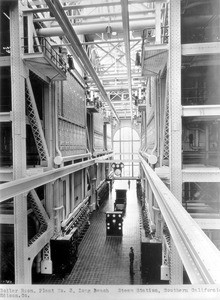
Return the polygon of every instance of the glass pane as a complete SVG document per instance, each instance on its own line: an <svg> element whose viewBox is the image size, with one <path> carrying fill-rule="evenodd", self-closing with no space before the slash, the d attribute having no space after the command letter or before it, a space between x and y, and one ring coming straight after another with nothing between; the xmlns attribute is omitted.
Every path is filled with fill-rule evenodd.
<svg viewBox="0 0 220 300"><path fill-rule="evenodd" d="M124 163L124 168L122 171L122 176L139 176L139 164L135 163L137 164L131 163L133 159L137 160L138 158L138 153L140 146L140 140L137 132L132 129L129 127L125 127L120 130L118 130L115 134L113 144L114 150L115 156L114 154L114 159L125 160Z"/></svg>

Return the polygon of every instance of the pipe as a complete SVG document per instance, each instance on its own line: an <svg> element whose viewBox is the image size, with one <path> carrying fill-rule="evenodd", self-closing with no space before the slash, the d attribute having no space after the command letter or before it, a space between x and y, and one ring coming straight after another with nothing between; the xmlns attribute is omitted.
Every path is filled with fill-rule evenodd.
<svg viewBox="0 0 220 300"><path fill-rule="evenodd" d="M156 156L151 154L151 155L146 152L142 151L140 151L140 153L142 156L142 157L146 158L149 163L153 165L157 163L157 157Z"/></svg>
<svg viewBox="0 0 220 300"><path fill-rule="evenodd" d="M89 34L102 33L106 33L106 27L110 24L107 22L100 24L95 24L92 27L90 23L90 25L84 25L72 26L74 30L77 35ZM40 36L48 37L57 36L61 36L65 35L61 27L53 27L49 28L43 28L36 30L37 34ZM149 28L151 28L155 26L155 21L153 18L152 20L140 21L137 20L129 22L130 31L137 30L143 30L143 28L151 27ZM112 20L111 25L112 31L121 32L123 32L123 29L122 22L113 22Z"/></svg>
<svg viewBox="0 0 220 300"><path fill-rule="evenodd" d="M158 98L157 100L158 94L158 78L156 78L156 90L155 105L155 112L154 116L155 120L155 143L154 147L151 152L151 155L153 155L156 151L158 143L158 104L157 102Z"/></svg>
<svg viewBox="0 0 220 300"><path fill-rule="evenodd" d="M114 17L121 16L121 13L105 13L103 14L84 14L84 15L82 14L70 16L68 16L68 19L72 20L75 19L84 19L82 20L89 19L95 19L100 18L100 19L104 17ZM155 13L155 9L149 9L145 11L140 11L130 12L129 15L135 16L139 15L143 16L147 16L150 13ZM32 21L34 22L42 22L55 21L55 18L53 17L49 17L51 18L37 18ZM64 6L63 8L65 8Z"/></svg>
<svg viewBox="0 0 220 300"><path fill-rule="evenodd" d="M54 158L54 163L58 165L59 165L63 164L63 161L62 154L59 148L58 139L58 111L57 107L58 105L57 96L55 96L55 108L54 106L55 114L55 145L56 151L58 154L59 155Z"/></svg>

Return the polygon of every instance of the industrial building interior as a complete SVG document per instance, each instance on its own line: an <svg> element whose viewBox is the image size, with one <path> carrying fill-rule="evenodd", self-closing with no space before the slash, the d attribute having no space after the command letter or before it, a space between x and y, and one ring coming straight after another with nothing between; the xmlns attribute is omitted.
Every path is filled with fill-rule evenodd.
<svg viewBox="0 0 220 300"><path fill-rule="evenodd" d="M149 285L220 284L220 45L220 0L69 0L1 0L0 34L0 119L1 123L0 186L1 284L129 284ZM115 191L122 188L127 190L126 211L114 210ZM135 275L131 275L127 268L129 264L128 251L133 244L135 252ZM116 226L109 234L107 226Z"/></svg>

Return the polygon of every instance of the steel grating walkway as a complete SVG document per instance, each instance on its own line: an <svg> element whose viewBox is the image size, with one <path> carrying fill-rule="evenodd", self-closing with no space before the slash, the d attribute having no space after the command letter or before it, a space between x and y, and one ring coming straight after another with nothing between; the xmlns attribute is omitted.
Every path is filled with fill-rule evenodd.
<svg viewBox="0 0 220 300"><path fill-rule="evenodd" d="M127 194L127 202L126 213L124 217L123 228L123 237L106 237L105 212L108 211L113 211L115 195L115 188L128 188L127 181L119 181L115 181L113 189L110 193L109 197L97 211L93 212L90 220L91 224L79 246L79 254L78 259L70 274L67 275L63 278L53 275L43 275L40 279L32 283L45 284L94 284L113 285L142 284L140 268L140 222L139 211L140 211L136 193L136 181L131 181L131 187ZM131 246L134 248L135 257L134 264L134 275L130 275L129 268L129 250Z"/></svg>

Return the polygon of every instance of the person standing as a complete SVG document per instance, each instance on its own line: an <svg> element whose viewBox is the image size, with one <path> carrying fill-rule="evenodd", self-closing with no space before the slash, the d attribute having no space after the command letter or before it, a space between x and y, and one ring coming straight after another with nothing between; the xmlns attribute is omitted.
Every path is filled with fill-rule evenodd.
<svg viewBox="0 0 220 300"><path fill-rule="evenodd" d="M133 247L130 247L129 257L130 261L130 273L131 275L135 274L133 270L134 256L134 252Z"/></svg>
<svg viewBox="0 0 220 300"><path fill-rule="evenodd" d="M128 186L130 190L130 180L128 180Z"/></svg>

